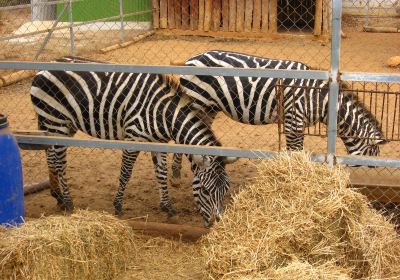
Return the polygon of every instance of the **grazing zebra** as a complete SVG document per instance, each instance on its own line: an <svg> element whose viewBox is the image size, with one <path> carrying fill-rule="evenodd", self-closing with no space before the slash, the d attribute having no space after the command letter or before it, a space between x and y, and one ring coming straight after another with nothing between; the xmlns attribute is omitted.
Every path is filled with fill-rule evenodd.
<svg viewBox="0 0 400 280"><path fill-rule="evenodd" d="M41 71L33 79L31 90L31 99L38 116L38 128L63 136L72 136L79 130L96 138L154 142L167 142L171 140L181 144L216 146L220 145L209 126L204 121L199 110L193 108L191 99L185 94L179 83L170 76L163 75L135 73L54 71ZM196 204L208 226L223 213L223 198L230 185L224 168L225 164L236 159L216 156L188 155L194 175L193 188ZM66 167L66 146L53 146L46 150L47 160L52 188L51 192L61 207L67 210L73 210L73 204L65 177ZM165 153L151 153L158 183L160 187L161 209L171 215L175 214L169 198L167 186L167 166ZM119 180L119 187L114 202L116 215L122 214L122 203L125 187L130 178L139 151L124 150Z"/></svg>
<svg viewBox="0 0 400 280"><path fill-rule="evenodd" d="M208 118L207 122L211 125L217 113L221 111L231 118L242 123L256 125L262 125L278 122L278 94L276 87L279 79L273 78L233 77L188 75L182 75L180 79L181 84L195 101L195 106L204 110ZM299 150L303 149L304 136L303 132L305 128L320 122L327 124L329 86L328 81L311 79L287 79L280 79L283 86L283 93L281 97L283 106L284 126L288 150ZM383 144L382 134L378 121L369 111L353 94L340 92L338 103L338 132L345 145L348 153L354 155L369 155L374 156L379 154L379 144ZM303 63L287 60L276 60L257 57L239 53L215 50L205 52L188 59L185 66L215 67L306 70L311 69ZM174 178L180 178L181 155L175 155L172 169Z"/></svg>

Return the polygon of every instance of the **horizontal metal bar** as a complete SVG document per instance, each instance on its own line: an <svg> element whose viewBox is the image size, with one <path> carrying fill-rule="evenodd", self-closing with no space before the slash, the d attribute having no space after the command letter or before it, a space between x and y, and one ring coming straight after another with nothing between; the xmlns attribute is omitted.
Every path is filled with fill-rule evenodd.
<svg viewBox="0 0 400 280"><path fill-rule="evenodd" d="M370 166L383 167L389 167L400 168L400 159L375 158L356 156L337 156L335 161L339 164L354 165Z"/></svg>
<svg viewBox="0 0 400 280"><path fill-rule="evenodd" d="M343 81L358 81L373 82L394 83L400 83L400 74L384 73L374 73L354 72L345 72L341 73L340 78Z"/></svg>
<svg viewBox="0 0 400 280"><path fill-rule="evenodd" d="M329 76L328 71L302 70L284 70L237 68L213 67L174 66L160 66L138 65L109 64L95 63L60 63L38 62L6 61L2 61L0 64L0 69L39 70L79 71L108 72L146 73L165 74L207 75L220 76L233 76L256 77L279 78L312 79L328 80Z"/></svg>
<svg viewBox="0 0 400 280"><path fill-rule="evenodd" d="M24 135L14 134L19 144L42 145L56 145L72 147L97 148L114 149L127 149L139 151L145 151L173 153L208 155L233 157L258 159L265 158L270 158L276 156L278 152L258 150L247 150L235 148L225 147L199 146L162 143L137 142L113 140L91 139L77 139L65 137L54 137L42 136ZM337 156L336 163L340 164L385 167L391 167L400 168L400 159L391 159L373 158L357 156ZM320 154L311 154L311 160L317 162L326 162L326 155Z"/></svg>
<svg viewBox="0 0 400 280"><path fill-rule="evenodd" d="M13 10L26 8L30 7L41 6L45 6L57 4L62 3L68 4L70 2L65 0L64 0L60 0L58 1L42 2L38 2L29 4L25 4L8 6L0 7L0 11L9 10ZM85 0L72 0L72 3L77 2L81 2Z"/></svg>
<svg viewBox="0 0 400 280"><path fill-rule="evenodd" d="M60 145L60 146L94 148L119 149L127 149L139 151L149 151L156 152L177 153L207 155L236 157L251 158L263 158L275 156L275 152L262 151L258 150L243 150L235 148L185 145L162 143L140 142L112 140L90 139L77 139L65 137L49 137L43 136L21 135L16 134L15 136L19 144L23 144Z"/></svg>
<svg viewBox="0 0 400 280"><path fill-rule="evenodd" d="M0 37L0 41L7 41L13 39L22 38L40 34L50 32L77 27L99 22L107 21L115 19L120 19L120 15L106 18L102 18L78 23L70 24L62 26L50 28L32 32L15 35L4 37ZM146 14L152 12L152 10L148 10L146 11L142 11L125 14L122 16L127 17L137 15L141 15Z"/></svg>

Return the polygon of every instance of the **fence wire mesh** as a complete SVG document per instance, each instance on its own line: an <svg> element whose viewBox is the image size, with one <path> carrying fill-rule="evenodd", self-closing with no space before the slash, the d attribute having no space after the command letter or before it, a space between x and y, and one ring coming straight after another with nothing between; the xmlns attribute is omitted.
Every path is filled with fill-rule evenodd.
<svg viewBox="0 0 400 280"><path fill-rule="evenodd" d="M97 1L91 0L43 1L0 1L0 61L53 61L65 55L76 55L114 64L182 65L192 57L210 50L222 50L243 53L258 57L303 63L313 69L329 70L331 50L329 39L331 35L332 1L170 1ZM343 1L341 71L396 73L399 68L387 66L387 59L398 54L399 44L398 33L393 32L399 28L398 1ZM328 93L322 87L287 85L283 79L268 91L277 95L274 100L276 107L269 112L275 117L269 125L249 125L249 121L235 119L231 112L219 113L214 117L216 111L207 111L208 117L215 118L211 127L217 139L225 146L246 149L278 151L286 148L285 113L289 115L300 113L294 105L287 109L279 101L279 92L306 92L301 102L311 104L313 110L324 111L327 104L310 99L310 92L317 96ZM400 84L351 82L341 92L351 96L350 100L359 100L371 113L382 131L381 138L391 142L380 146L380 157L398 159L400 155L399 141L400 127ZM92 185L92 191L105 185L112 187L101 192L114 192L117 186L121 152L98 149L71 148L68 153L69 168L67 174L75 199L83 190L82 185ZM0 69L0 82L4 87L0 88L0 112L8 115L13 130L37 130L37 119L29 94L34 71L23 71L15 72L10 69ZM381 207L387 203L389 208L397 208L399 168L379 168L349 167L354 184ZM302 130L294 134L300 139L304 137L305 150L326 154L327 150L327 130L323 120L309 126L303 122ZM30 183L45 179L48 174L44 153L36 151L23 151L25 182ZM243 178L255 176L253 160L243 159L226 167L233 183L233 189L243 183ZM148 153L134 171L135 186L142 185L141 176L150 176L149 185L157 185L150 157ZM231 79L216 80L210 77L210 87L221 88L219 95L226 94L225 88L233 88ZM184 185L190 185L191 173L188 161L184 159L183 175ZM337 141L337 155L347 155L347 150L339 136L348 137L339 133ZM250 86L242 90L250 94L257 78L241 78ZM98 81L93 76L93 80L86 80L88 91L97 90ZM76 99L84 117L89 115L88 106L80 99ZM254 91L260 95L267 81L261 81ZM195 210L184 205L188 216ZM240 104L240 97L236 96L233 104ZM77 205L86 206L87 202L79 200ZM85 134L79 132L76 137L87 138ZM121 100L116 98L116 107L121 106ZM358 135L358 139L371 137L367 135ZM256 114L250 110L249 117L254 118ZM92 179L99 173L103 175L98 179ZM128 215L138 216L139 210ZM303 114L302 118L310 118L310 114ZM175 195L183 190L173 189ZM77 107L71 106L70 110L76 112ZM215 61L210 60L209 66L214 66ZM81 170L86 170L88 175L82 175ZM113 208L110 200L106 207ZM76 88L68 88L72 92L77 92ZM190 197L190 190L184 193ZM94 113L99 114L100 106ZM228 100L221 98L223 104Z"/></svg>

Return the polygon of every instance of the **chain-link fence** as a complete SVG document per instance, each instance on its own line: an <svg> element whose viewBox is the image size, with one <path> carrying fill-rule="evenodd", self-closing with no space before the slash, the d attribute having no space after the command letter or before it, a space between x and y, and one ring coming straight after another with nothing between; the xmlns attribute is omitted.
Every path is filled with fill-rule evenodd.
<svg viewBox="0 0 400 280"><path fill-rule="evenodd" d="M130 94L144 92L156 95L152 90L157 76L129 76L129 72L171 73L181 83L184 92L194 100L196 114L202 115L201 124L211 125L213 135L224 146L213 155L240 155L254 158L289 148L304 148L317 154L338 156L338 162L365 166L377 164L377 168L349 167L353 184L375 201L394 207L399 200L398 171L399 163L400 85L396 63L386 64L390 58L399 55L397 1L343 1L343 13L340 31L335 24L335 1L320 0L310 1L259 0L249 1L184 1L150 0L132 1L93 1L89 0L51 1L0 1L0 55L1 65L0 112L8 115L14 131L38 130L37 111L49 119L38 128L64 135L74 127L87 133L78 132L75 139L89 142L74 142L67 145L85 146L69 148L67 177L77 206L113 210L112 197L117 185L121 153L101 148L105 146L91 138L128 139L122 130L135 123L135 135L142 131L141 137L132 139L150 142L174 142L185 145L191 142L179 141L160 128L177 120L172 111L157 109L162 121L151 122L150 113L125 124L123 120ZM166 183L155 179L150 153L136 162L132 183L136 188L127 188L127 216L139 216L142 211L158 215L157 189L149 186ZM47 178L48 170L44 151L22 151L26 183L36 182ZM251 159L243 159L226 167L234 189L256 174ZM183 213L183 220L198 222L189 189L171 188L172 200ZM329 112L335 111L328 101L329 92L334 92L335 64L344 72L337 98L337 139L328 143L334 131L328 128ZM36 81L43 94L48 94L51 98L41 97L35 113L30 94L33 76L37 71L17 69L42 69L73 70L66 77L57 72ZM55 211L55 204L29 200L32 216ZM94 60L71 64L65 59L57 64L45 64L66 55L76 55ZM180 185L190 185L193 177L189 163L184 159ZM193 148L165 144L159 151L194 152ZM347 71L380 73L375 76L353 76ZM55 128L64 121L68 111L72 126ZM150 100L139 99L137 106L150 106ZM120 142L111 142L111 148L122 148ZM349 152L367 157L345 157ZM150 146L139 149L155 150L158 146ZM131 206L141 200L143 207ZM41 199L47 202L48 196L41 193ZM167 79L175 91L173 79ZM380 140L391 141L382 146ZM81 70L89 71L81 77ZM222 49L226 52L209 52ZM46 141L33 137L34 141Z"/></svg>

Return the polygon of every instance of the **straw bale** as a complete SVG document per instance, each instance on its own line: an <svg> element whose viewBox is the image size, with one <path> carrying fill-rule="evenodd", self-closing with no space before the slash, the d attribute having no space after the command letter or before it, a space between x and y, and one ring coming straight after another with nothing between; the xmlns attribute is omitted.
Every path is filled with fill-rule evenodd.
<svg viewBox="0 0 400 280"><path fill-rule="evenodd" d="M3 279L114 279L116 275L124 271L131 260L130 259L135 257L136 247L136 237L129 226L109 214L80 210L70 216L59 216L43 217L36 220L28 221L20 227L0 231L0 273Z"/></svg>
<svg viewBox="0 0 400 280"><path fill-rule="evenodd" d="M210 233L201 240L203 247L202 252L207 262L207 268L211 277L228 279L304 279L293 277L284 278L285 273L304 275L305 279L357 279L366 278L379 279L400 276L400 240L394 229L394 225L370 207L365 196L349 188L349 175L342 167L330 168L326 165L310 162L308 154L302 153L282 153L273 160L259 161L259 175L254 181L243 187L233 199L233 204L227 210L222 220L213 227ZM314 273L333 276L322 278L313 278Z"/></svg>

